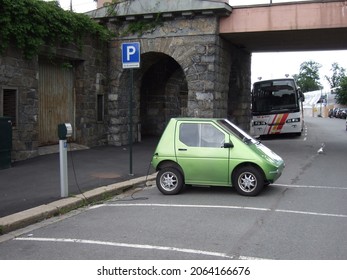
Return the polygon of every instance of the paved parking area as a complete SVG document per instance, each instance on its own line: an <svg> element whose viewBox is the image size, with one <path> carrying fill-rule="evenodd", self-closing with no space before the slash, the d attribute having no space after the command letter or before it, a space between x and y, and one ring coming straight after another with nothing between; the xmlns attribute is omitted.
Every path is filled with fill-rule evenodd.
<svg viewBox="0 0 347 280"><path fill-rule="evenodd" d="M292 185L294 186L276 185L268 188L261 196L254 198L241 197L233 189L217 188L193 188L178 196L164 196L153 186L137 192L132 196L122 196L103 204L93 206L77 212L55 222L49 221L42 223L42 227L27 232L13 239L0 244L1 259L160 259L347 259L347 245L344 234L347 229L347 217L346 206L335 207L346 198L347 190L343 188L334 188ZM329 194L329 198L323 206L318 201Z"/></svg>

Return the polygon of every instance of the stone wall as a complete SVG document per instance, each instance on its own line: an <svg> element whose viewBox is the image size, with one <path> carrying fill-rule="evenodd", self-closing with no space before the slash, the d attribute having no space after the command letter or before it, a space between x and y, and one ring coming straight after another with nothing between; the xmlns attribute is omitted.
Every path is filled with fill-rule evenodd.
<svg viewBox="0 0 347 280"><path fill-rule="evenodd" d="M227 114L228 118L243 129L248 132L250 131L251 109L251 54L245 50L237 48L229 43L224 44L228 47L224 50L228 55L225 56L229 58L228 63L230 65L229 74L228 93L228 97L227 106L228 110Z"/></svg>
<svg viewBox="0 0 347 280"><path fill-rule="evenodd" d="M238 49L218 36L218 17L196 17L191 19L181 18L166 21L161 25L145 33L140 37L136 35L123 36L112 41L110 48L110 77L109 114L110 118L109 137L109 144L118 145L123 145L127 143L127 131L129 119L128 112L129 78L130 70L121 68L121 43L139 41L141 45L141 59L143 59L140 69L133 70L134 78L133 82L134 106L135 110L133 115L134 131L133 135L137 135L139 122L144 121L139 112L140 108L142 80L151 66L159 61L165 62L165 55L176 61L183 73L187 90L187 97L180 97L180 103L186 102L187 106L182 105L182 110L176 110L176 116L205 117L229 117L244 128L248 129L249 108L248 97L250 90L250 54ZM164 103L174 95L169 92L170 85L168 84L162 88L162 95L155 98L163 101L152 108L151 112L156 115L157 125L156 134L160 135L169 117L173 117L174 108L168 109ZM112 25L109 27L119 34L123 33L129 23L125 22L121 25ZM160 82L155 80L151 82L158 84Z"/></svg>
<svg viewBox="0 0 347 280"><path fill-rule="evenodd" d="M90 39L85 41L82 55L76 65L76 86L75 90L76 100L76 142L90 147L108 144L107 143L108 127L107 123L108 117L108 109L106 105L108 98L108 48L106 44L102 44L94 40ZM97 117L97 103L96 103L98 95L103 96L104 104L103 120L98 120Z"/></svg>
<svg viewBox="0 0 347 280"><path fill-rule="evenodd" d="M4 88L9 88L17 90L17 96L16 96L18 107L16 124L12 130L12 159L16 160L20 160L32 157L37 155L38 143L38 89L38 59L36 58L29 61L27 60L23 60L21 52L15 48L11 47L0 58L0 88L1 92Z"/></svg>
<svg viewBox="0 0 347 280"><path fill-rule="evenodd" d="M96 113L97 109L96 106L97 94L104 94L107 101L107 75L108 77L107 59L108 55L107 46L103 45L96 41L92 40L86 40L81 52L73 47L69 47L56 49L53 53L48 53L44 47L40 53L40 57L48 57L52 55L64 61L69 61L74 68L75 76L75 85L74 90L76 106L75 117L75 142L89 146L95 146L107 143L107 110L105 109L105 120L98 123ZM16 124L13 128L12 160L16 161L38 156L39 138L39 94L38 90L39 80L39 57L37 56L30 60L23 59L21 51L12 45L0 58L0 90L9 88L17 90L17 120Z"/></svg>
<svg viewBox="0 0 347 280"><path fill-rule="evenodd" d="M108 145L125 145L129 143L130 110L132 107L133 141L140 141L142 135L160 136L170 118L180 116L187 117L227 117L246 130L249 130L250 110L250 71L251 55L231 44L219 36L219 17L211 15L189 17L180 16L167 19L141 35L135 34L124 35L130 23L126 21L108 22L108 27L117 35L107 47L92 39L86 40L81 53L72 47L56 49L55 56L71 62L74 68L75 89L75 142L89 146ZM39 144L38 122L39 114L38 76L39 60L36 56L31 62L23 60L19 51L11 47L0 59L0 87L4 86L18 88L18 127L13 129L13 159L18 160L36 156ZM121 43L135 41L141 43L141 69L122 69ZM105 103L102 118L97 115L97 100L102 97ZM131 93L133 101L130 108L129 100ZM49 55L43 49L40 56Z"/></svg>

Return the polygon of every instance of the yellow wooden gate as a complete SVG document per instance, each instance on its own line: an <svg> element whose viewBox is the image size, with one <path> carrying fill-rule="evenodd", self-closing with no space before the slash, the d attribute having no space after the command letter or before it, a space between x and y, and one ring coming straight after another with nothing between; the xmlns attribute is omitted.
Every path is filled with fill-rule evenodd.
<svg viewBox="0 0 347 280"><path fill-rule="evenodd" d="M74 111L75 107L74 92L74 79L73 68L64 68L62 63L54 63L40 60L39 71L39 116L38 120L39 124L39 144L42 146L57 143L59 139L58 140L57 126L61 123L71 123L74 130Z"/></svg>

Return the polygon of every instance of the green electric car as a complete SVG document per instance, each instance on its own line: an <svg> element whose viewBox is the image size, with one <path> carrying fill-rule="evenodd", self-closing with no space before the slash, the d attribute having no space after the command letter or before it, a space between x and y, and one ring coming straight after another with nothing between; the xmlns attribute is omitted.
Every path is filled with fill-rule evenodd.
<svg viewBox="0 0 347 280"><path fill-rule="evenodd" d="M189 118L172 118L165 129L157 146L152 159L152 165L158 173L156 179L158 189L164 194L178 194L187 185L232 186L242 195L253 196L259 194L263 187L276 181L280 176L284 168L284 162L281 157L243 131L227 119Z"/></svg>

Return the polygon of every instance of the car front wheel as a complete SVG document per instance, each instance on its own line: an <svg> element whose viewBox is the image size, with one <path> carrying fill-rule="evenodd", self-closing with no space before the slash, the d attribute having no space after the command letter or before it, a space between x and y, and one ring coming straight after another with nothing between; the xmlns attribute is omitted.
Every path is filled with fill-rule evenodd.
<svg viewBox="0 0 347 280"><path fill-rule="evenodd" d="M246 166L238 168L235 172L234 172L232 180L233 181L233 185L236 189L237 192L242 195L249 196L254 196L258 195L261 190L263 189L264 185L264 179L263 175L258 169L253 166Z"/></svg>
<svg viewBox="0 0 347 280"><path fill-rule="evenodd" d="M170 167L168 167L160 170L157 175L156 179L156 183L158 188L163 194L170 195L178 194L182 189L184 185L183 175L182 174L178 169Z"/></svg>

